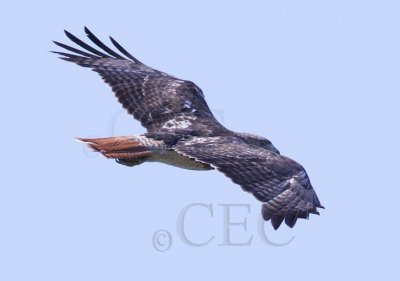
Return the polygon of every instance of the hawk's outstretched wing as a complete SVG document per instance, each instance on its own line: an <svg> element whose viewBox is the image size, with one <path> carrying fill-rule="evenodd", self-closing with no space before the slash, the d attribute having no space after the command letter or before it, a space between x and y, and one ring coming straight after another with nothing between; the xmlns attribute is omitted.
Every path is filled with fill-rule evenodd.
<svg viewBox="0 0 400 281"><path fill-rule="evenodd" d="M308 218L309 213L318 214L317 207L323 208L320 203L315 192L303 167L295 161L271 151L245 143L241 139L234 136L224 136L220 137L194 137L177 143L174 148L180 153L197 160L211 165L233 180L233 182L240 185L245 191L250 192L258 199L264 203L262 207L262 215L265 220L271 220L273 226L276 230L285 218L286 225L292 227L295 225L297 218Z"/></svg>
<svg viewBox="0 0 400 281"><path fill-rule="evenodd" d="M89 30L85 26L85 31L89 39L103 51L100 51L85 43L67 31L65 33L69 39L84 49L85 51L57 42L55 44L71 52L72 53L58 52L53 52L61 55L62 59L73 62L81 66L90 68L94 71L99 73L105 82L111 86L113 91L121 104L131 114L150 132L172 132L183 134L201 130L204 135L209 131L223 128L213 116L205 100L201 89L192 82L179 79L165 73L146 66L130 54L110 36L111 42L120 52L119 54L105 45Z"/></svg>

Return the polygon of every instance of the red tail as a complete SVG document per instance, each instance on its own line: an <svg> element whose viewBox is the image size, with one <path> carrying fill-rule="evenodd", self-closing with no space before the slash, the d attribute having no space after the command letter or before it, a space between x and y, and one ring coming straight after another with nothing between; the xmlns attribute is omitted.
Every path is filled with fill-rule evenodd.
<svg viewBox="0 0 400 281"><path fill-rule="evenodd" d="M75 138L78 140L87 144L87 146L95 151L102 153L105 157L109 158L124 159L128 159L145 156L148 156L152 154L152 151L145 146L141 144L138 140L131 136L118 136L120 137L97 138L90 139L80 138Z"/></svg>

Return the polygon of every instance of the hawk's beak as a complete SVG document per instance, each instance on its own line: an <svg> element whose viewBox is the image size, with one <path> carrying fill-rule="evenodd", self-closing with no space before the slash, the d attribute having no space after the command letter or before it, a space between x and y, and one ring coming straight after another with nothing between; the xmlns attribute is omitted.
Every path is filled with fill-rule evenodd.
<svg viewBox="0 0 400 281"><path fill-rule="evenodd" d="M269 150L270 150L278 154L280 154L279 150L277 149L271 144L269 148Z"/></svg>

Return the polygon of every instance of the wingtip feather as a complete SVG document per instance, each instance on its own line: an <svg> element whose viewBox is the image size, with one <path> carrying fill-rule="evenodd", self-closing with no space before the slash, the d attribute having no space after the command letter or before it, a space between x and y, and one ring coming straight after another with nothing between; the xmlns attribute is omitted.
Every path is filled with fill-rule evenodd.
<svg viewBox="0 0 400 281"><path fill-rule="evenodd" d="M108 54L115 58L120 59L125 59L125 58L110 48L106 45L99 39L98 39L85 25L84 30L88 38L97 46Z"/></svg>
<svg viewBox="0 0 400 281"><path fill-rule="evenodd" d="M132 55L124 48L111 36L109 36L110 40L115 47L123 54L130 59L136 63L141 64L142 64L141 62Z"/></svg>
<svg viewBox="0 0 400 281"><path fill-rule="evenodd" d="M282 223L284 219L284 216L280 215L276 215L271 218L271 223L274 229L277 230L280 226Z"/></svg>
<svg viewBox="0 0 400 281"><path fill-rule="evenodd" d="M297 221L298 215L297 213L288 213L290 214L286 214L285 218L285 222L287 226L288 225L291 228L293 228Z"/></svg>

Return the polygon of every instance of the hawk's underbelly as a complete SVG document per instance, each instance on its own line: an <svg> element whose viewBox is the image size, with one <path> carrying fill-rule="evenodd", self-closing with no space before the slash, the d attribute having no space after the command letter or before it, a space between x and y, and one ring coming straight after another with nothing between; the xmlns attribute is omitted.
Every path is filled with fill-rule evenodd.
<svg viewBox="0 0 400 281"><path fill-rule="evenodd" d="M167 150L160 153L155 153L148 157L147 161L150 162L159 162L174 166L181 168L192 170L213 170L213 168L208 164L197 161L192 158L190 158L181 154L180 154L173 150Z"/></svg>

